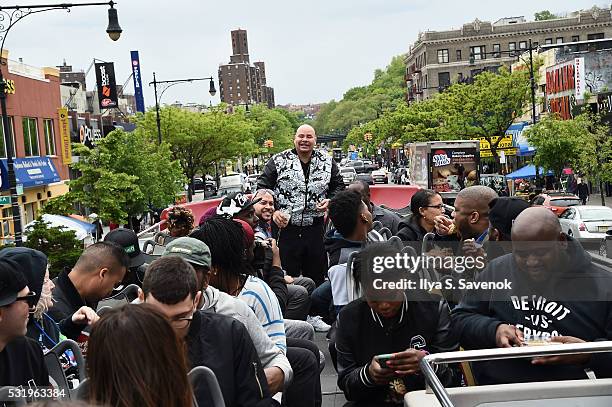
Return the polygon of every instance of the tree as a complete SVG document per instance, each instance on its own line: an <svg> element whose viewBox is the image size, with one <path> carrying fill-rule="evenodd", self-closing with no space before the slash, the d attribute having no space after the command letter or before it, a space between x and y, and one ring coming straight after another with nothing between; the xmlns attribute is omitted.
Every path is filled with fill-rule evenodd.
<svg viewBox="0 0 612 407"><path fill-rule="evenodd" d="M542 11L534 13L535 21L539 21L550 20L559 18L558 16L552 13L548 10L544 10Z"/></svg>
<svg viewBox="0 0 612 407"><path fill-rule="evenodd" d="M249 155L258 150L254 141L255 125L247 119L245 109L236 109L234 113L226 113L226 105L222 105L204 114L196 113L173 107L161 107L160 115L162 119L162 140L169 145L173 160L177 160L184 175L189 180L189 201L193 192L194 178L198 175L206 173L213 165L221 160L237 158L242 155ZM141 131L152 140L157 140L157 130L154 110L150 110L137 122L137 131Z"/></svg>
<svg viewBox="0 0 612 407"><path fill-rule="evenodd" d="M65 267L72 268L80 256L83 250L83 243L77 239L74 231L67 230L63 227L51 227L39 218L31 227L26 230L27 240L23 243L27 247L39 250L46 254L48 258L50 279L55 278Z"/></svg>
<svg viewBox="0 0 612 407"><path fill-rule="evenodd" d="M120 130L115 130L99 141L94 148L74 144L73 152L81 158L71 166L81 173L79 177L69 182L69 193L51 200L43 209L48 213L64 214L82 212L86 207L97 213L103 221L132 224L132 218L140 215L150 207L165 207L174 201L183 188L184 180L178 162L173 161L168 145L159 146L140 130L130 133Z"/></svg>
<svg viewBox="0 0 612 407"><path fill-rule="evenodd" d="M395 56L385 70L376 70L372 81L370 85L352 88L345 93L342 100L338 102L332 101L322 106L314 123L317 134L336 133L347 133L354 127L379 118L385 110L393 110L404 103L405 87L405 67L402 56Z"/></svg>
<svg viewBox="0 0 612 407"><path fill-rule="evenodd" d="M588 123L584 118L572 120L562 120L553 116L547 116L533 126L527 129L524 134L530 145L536 148L536 153L534 159L535 165L541 166L546 170L551 170L554 174L556 179L560 180L563 170L566 166L570 166L575 169L579 168L584 159L582 156L584 151L589 150L583 143L590 143L590 139L586 134L588 131Z"/></svg>

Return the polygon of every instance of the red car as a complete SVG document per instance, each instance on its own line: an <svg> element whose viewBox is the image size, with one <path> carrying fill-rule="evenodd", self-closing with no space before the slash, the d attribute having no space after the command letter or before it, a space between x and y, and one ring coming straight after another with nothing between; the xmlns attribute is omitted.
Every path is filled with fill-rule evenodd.
<svg viewBox="0 0 612 407"><path fill-rule="evenodd" d="M549 192L547 193L543 193L539 195L532 199L531 204L532 206L541 205L546 207L550 209L559 217L568 207L580 205L581 201L579 197L573 194L562 192Z"/></svg>

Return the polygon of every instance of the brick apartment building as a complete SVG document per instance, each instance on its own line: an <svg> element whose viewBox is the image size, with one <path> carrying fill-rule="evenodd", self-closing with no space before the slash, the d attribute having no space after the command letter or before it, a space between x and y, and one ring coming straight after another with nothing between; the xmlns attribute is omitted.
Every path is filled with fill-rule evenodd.
<svg viewBox="0 0 612 407"><path fill-rule="evenodd" d="M612 37L612 19L611 10L594 7L591 9L572 13L566 17L541 21L528 21L523 17L503 18L493 23L479 20L463 25L461 29L444 31L429 31L421 33L405 57L407 90L407 99L409 103L426 99L452 84L474 76L485 68L491 69L503 65L510 65L517 60L516 56L511 56L508 51L519 51L527 49L530 39L534 48L540 45L557 44L608 38Z"/></svg>
<svg viewBox="0 0 612 407"><path fill-rule="evenodd" d="M2 73L9 86L6 102L10 128L16 153L14 160L23 225L35 219L40 209L49 199L66 193L68 188L64 181L68 179L69 172L66 160L62 156L64 142L60 136L58 109L61 107L59 70L55 68L39 68L8 59L8 50L4 51L1 59L7 63L0 65ZM2 127L0 125L0 166L1 180L0 191L3 196L9 195L6 159L7 155ZM0 212L0 238L13 234L12 214L10 205L2 205Z"/></svg>
<svg viewBox="0 0 612 407"><path fill-rule="evenodd" d="M239 29L231 31L232 45L233 54L230 58L230 62L219 66L218 72L220 96L221 101L233 105L248 105L258 103L263 103L272 109L275 105L274 96L274 88L267 86L266 70L264 62L258 61L251 65L248 47L247 31Z"/></svg>

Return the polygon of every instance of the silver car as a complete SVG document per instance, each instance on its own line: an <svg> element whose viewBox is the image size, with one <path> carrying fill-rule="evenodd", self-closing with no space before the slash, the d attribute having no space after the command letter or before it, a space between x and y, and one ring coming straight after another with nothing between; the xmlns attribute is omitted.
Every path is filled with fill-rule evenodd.
<svg viewBox="0 0 612 407"><path fill-rule="evenodd" d="M349 185L350 184L356 179L357 175L356 170L352 167L343 167L341 168L340 169L340 173L343 179L345 185Z"/></svg>
<svg viewBox="0 0 612 407"><path fill-rule="evenodd" d="M612 208L605 206L572 206L563 212L559 218L563 232L571 236L584 243L591 243L599 245L600 241L605 238L607 230L612 228Z"/></svg>

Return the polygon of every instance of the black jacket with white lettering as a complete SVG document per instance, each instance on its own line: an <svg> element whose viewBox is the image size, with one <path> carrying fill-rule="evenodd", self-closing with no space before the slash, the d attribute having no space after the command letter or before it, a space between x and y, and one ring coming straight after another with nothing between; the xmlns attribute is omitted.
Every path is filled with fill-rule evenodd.
<svg viewBox="0 0 612 407"><path fill-rule="evenodd" d="M571 336L587 341L612 340L612 275L593 263L580 244L569 238L567 251L559 259L553 275L539 286L520 271L512 254L507 254L492 261L475 281L510 281L512 289L492 289L467 291L461 303L452 313L453 324L459 336L461 345L466 349L496 348L495 334L498 326L505 323L515 325L527 335L545 338L558 335ZM533 365L527 359L517 360L482 362L473 365L474 376L479 384L492 384L518 382L586 379L585 368L593 369L597 377L612 377L612 353L592 354L587 365Z"/></svg>
<svg viewBox="0 0 612 407"><path fill-rule="evenodd" d="M438 297L425 293L412 290L405 293L410 300L405 299L399 320L388 326L368 305L364 298L357 299L345 306L339 314L337 322L336 341L338 376L338 385L343 391L347 400L356 402L357 406L380 406L388 404L389 386L381 386L375 385L367 372L370 362L375 355L399 352L411 348L424 350L430 353L453 351L458 349L457 341L451 328L449 310L446 303ZM440 365L437 372L439 378L445 386L460 385L461 375L458 369ZM403 377L401 385L408 391L424 389L424 377L420 374Z"/></svg>

